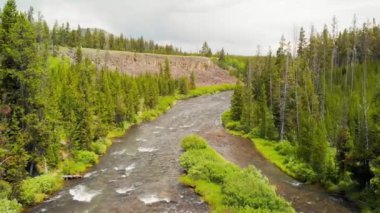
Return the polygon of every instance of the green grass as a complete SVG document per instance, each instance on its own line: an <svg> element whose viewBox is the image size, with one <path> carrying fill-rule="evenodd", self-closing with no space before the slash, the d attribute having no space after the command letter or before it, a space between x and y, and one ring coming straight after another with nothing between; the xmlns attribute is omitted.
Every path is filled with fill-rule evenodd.
<svg viewBox="0 0 380 213"><path fill-rule="evenodd" d="M17 202L17 200L0 199L0 212L3 213L18 213L22 212L22 205Z"/></svg>
<svg viewBox="0 0 380 213"><path fill-rule="evenodd" d="M252 138L252 140L257 150L268 160L275 165L284 172L295 179L297 176L295 173L290 170L284 162L286 162L286 156L279 154L277 150L276 149L276 142L270 141L260 138Z"/></svg>
<svg viewBox="0 0 380 213"><path fill-rule="evenodd" d="M221 84L219 85L215 85L200 87L198 87L194 89L189 91L188 94L179 96L179 99L187 99L189 98L196 97L207 94L212 94L223 91L232 90L234 89L236 85L234 84Z"/></svg>
<svg viewBox="0 0 380 213"><path fill-rule="evenodd" d="M208 181L200 180L195 180L185 175L180 177L180 182L184 184L193 188L194 188L195 192L202 196L203 200L209 204L212 208L215 211L219 211L223 210L223 206L222 202L223 198L222 197L221 186L217 184Z"/></svg>
<svg viewBox="0 0 380 213"><path fill-rule="evenodd" d="M223 125L227 130L230 134L239 136L243 137L252 141L258 152L260 152L268 161L272 163L282 171L288 175L298 180L305 182L317 182L317 176L315 172L308 166L302 162L298 161L295 155L295 147L291 145L288 141L281 141L281 142L269 140L253 136L251 133L247 133L238 121L233 121L230 116L230 111L227 111L222 114L222 119Z"/></svg>
<svg viewBox="0 0 380 213"><path fill-rule="evenodd" d="M20 192L20 199L23 204L30 205L35 204L41 202L51 194L56 191L62 188L63 186L63 178L57 175L51 174L47 174L36 177L27 179L22 181L20 187L19 194Z"/></svg>
<svg viewBox="0 0 380 213"><path fill-rule="evenodd" d="M290 204L281 197L276 194L274 187L270 185L267 179L257 170L253 166L243 169L227 161L213 149L209 147L204 139L195 135L191 135L184 138L181 145L185 151L180 158L180 165L186 170L186 174L179 179L184 184L193 187L197 193L201 195L204 200L209 204L213 212L294 212Z"/></svg>

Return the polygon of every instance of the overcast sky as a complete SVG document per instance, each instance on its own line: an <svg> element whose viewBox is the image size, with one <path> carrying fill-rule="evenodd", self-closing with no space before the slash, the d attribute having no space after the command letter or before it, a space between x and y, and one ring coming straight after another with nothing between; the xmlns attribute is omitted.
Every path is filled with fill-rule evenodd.
<svg viewBox="0 0 380 213"><path fill-rule="evenodd" d="M43 0L16 0L20 10L26 10L31 6L42 13L50 26L56 21L61 22L68 22L76 28L78 24L82 27L97 27L118 35L122 33L127 36L138 37L142 35L144 38L151 39L159 43L171 43L187 51L198 51L205 40L214 51L224 47L228 53L237 54L251 55L256 53L257 45L261 46L262 52L266 52L271 45L274 50L282 34L289 40L293 40L294 29L303 26L308 32L312 24L320 31L326 23L330 28L333 15L337 16L339 29L351 26L354 14L357 15L358 23L373 19L380 20L380 0L185 0ZM6 0L0 0L2 6Z"/></svg>

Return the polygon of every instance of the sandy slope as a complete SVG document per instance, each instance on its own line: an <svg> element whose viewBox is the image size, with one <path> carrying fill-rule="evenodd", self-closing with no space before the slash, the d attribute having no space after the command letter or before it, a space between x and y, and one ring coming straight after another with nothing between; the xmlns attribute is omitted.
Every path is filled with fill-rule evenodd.
<svg viewBox="0 0 380 213"><path fill-rule="evenodd" d="M155 73L159 72L160 64L164 63L164 62L167 57L170 62L173 76L177 78L181 76L190 76L191 71L195 72L197 86L228 83L235 83L236 79L229 75L228 71L222 69L215 64L207 57L189 56L183 56L165 55L142 53L137 53L122 51L111 51L83 48L83 55L91 59L96 64L99 66L104 66L134 75L142 74L147 72L151 72ZM71 49L63 48L61 50L62 54L73 57L75 50Z"/></svg>

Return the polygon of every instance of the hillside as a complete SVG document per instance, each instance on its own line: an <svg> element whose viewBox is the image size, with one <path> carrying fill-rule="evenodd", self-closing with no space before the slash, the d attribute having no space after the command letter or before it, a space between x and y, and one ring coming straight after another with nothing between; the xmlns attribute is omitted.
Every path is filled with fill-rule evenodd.
<svg viewBox="0 0 380 213"><path fill-rule="evenodd" d="M167 58L170 62L172 71L172 75L176 78L183 76L190 76L191 72L194 71L196 78L196 82L197 86L203 86L216 84L235 83L236 79L230 76L227 71L219 67L208 58L207 57L191 56L185 56L167 55L143 53L138 53L123 51L115 51L99 50L86 48L82 48L83 56L88 58L99 66L106 66L111 69L117 69L132 75L139 75L147 72L158 73L160 69L160 66ZM61 48L62 54L73 58L75 54L75 49Z"/></svg>

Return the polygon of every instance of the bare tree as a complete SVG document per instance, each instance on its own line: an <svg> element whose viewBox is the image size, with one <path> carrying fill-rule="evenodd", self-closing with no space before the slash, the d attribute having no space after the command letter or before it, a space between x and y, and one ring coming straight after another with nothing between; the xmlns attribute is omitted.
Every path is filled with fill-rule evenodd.
<svg viewBox="0 0 380 213"><path fill-rule="evenodd" d="M269 65L268 64L269 78L270 78L269 81L269 86L270 88L269 87L270 99L270 109L273 113L273 90L272 77L273 79L272 72L272 60L271 62L272 58L272 54L271 47L269 47L269 51L268 55L269 59L268 63Z"/></svg>
<svg viewBox="0 0 380 213"><path fill-rule="evenodd" d="M285 68L283 74L283 79L284 85L282 90L280 94L281 94L280 103L280 140L284 140L285 130L285 114L287 98L288 81L289 57L290 54L289 45L290 47L289 43L287 44L285 44L286 50L284 51L286 59ZM282 42L285 42L285 40L286 39L282 38Z"/></svg>
<svg viewBox="0 0 380 213"><path fill-rule="evenodd" d="M330 79L330 89L332 89L333 81L333 77L335 62L336 53L337 51L336 46L335 42L336 44L337 30L338 32L337 25L337 20L336 16L334 16L332 22L332 42L333 48L332 46L331 62Z"/></svg>
<svg viewBox="0 0 380 213"><path fill-rule="evenodd" d="M356 63L357 54L356 43L356 30L357 18L355 13L353 21L353 44L352 51L351 68L351 93L353 92L354 82L354 75Z"/></svg>
<svg viewBox="0 0 380 213"><path fill-rule="evenodd" d="M296 108L296 116L297 134L297 139L299 136L300 129L299 118L299 109L298 92L298 66L294 66L295 70L294 71L295 96ZM298 33L296 28L294 26L293 49L293 63L295 63L296 62L295 57L296 59L297 48L298 44L297 43L298 40L297 35Z"/></svg>

